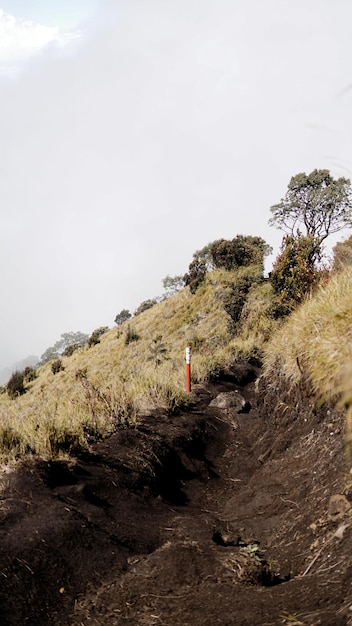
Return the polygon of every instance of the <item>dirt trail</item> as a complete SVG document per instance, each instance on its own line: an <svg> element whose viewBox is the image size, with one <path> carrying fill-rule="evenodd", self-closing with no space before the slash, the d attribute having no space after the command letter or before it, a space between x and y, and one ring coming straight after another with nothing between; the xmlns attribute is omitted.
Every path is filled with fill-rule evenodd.
<svg viewBox="0 0 352 626"><path fill-rule="evenodd" d="M192 410L171 417L160 413L144 417L136 428L124 430L93 446L90 453L69 461L31 462L3 474L0 485L0 626L87 626L91 625L128 626L241 626L289 624L317 626L352 625L352 563L351 558L352 518L349 489L346 485L342 417L309 411L292 421L283 413L279 419L262 403L258 408L254 380L257 370L242 365L221 381L194 389ZM252 406L247 413L210 407L210 401L221 392L238 390Z"/></svg>

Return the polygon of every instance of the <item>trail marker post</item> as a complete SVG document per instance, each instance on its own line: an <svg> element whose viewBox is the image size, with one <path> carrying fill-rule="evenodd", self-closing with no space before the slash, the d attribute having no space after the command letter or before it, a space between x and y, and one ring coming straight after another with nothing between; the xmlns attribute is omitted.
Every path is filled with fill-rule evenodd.
<svg viewBox="0 0 352 626"><path fill-rule="evenodd" d="M191 350L190 346L187 346L186 349L186 392L189 393L191 392Z"/></svg>

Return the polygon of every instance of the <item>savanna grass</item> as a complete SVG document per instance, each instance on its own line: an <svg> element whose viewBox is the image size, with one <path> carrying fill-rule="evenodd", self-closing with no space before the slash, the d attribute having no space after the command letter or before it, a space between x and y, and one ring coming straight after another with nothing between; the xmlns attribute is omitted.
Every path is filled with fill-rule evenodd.
<svg viewBox="0 0 352 626"><path fill-rule="evenodd" d="M192 345L192 383L205 381L220 371L233 356L234 348L229 347L233 338L229 329L229 317L222 306L228 288L236 278L235 273L217 272L209 276L204 284L193 296L187 288L102 335L98 344L76 350L69 357L62 356L62 369L53 373L50 362L39 369L37 378L30 382L24 395L11 400L6 393L0 396L0 458L4 461L30 453L47 457L74 454L88 446L93 438L105 437L119 427L134 424L142 414L161 407L169 414L190 402L185 389L185 346ZM151 350L159 342L164 347L158 359L151 359ZM126 342L126 337L132 333L137 338Z"/></svg>
<svg viewBox="0 0 352 626"><path fill-rule="evenodd" d="M273 335L266 348L265 352L263 373L267 384L273 388L279 387L283 379L286 390L294 389L304 379L317 403L330 403L338 409L347 408L347 438L351 440L352 428L352 268L345 271L331 274L328 283L320 289L291 315L278 332Z"/></svg>

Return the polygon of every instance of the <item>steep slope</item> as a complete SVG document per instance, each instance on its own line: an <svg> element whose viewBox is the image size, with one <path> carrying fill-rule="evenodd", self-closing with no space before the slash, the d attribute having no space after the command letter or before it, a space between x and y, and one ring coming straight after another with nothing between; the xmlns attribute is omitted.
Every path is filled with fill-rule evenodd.
<svg viewBox="0 0 352 626"><path fill-rule="evenodd" d="M242 341L234 331L232 317L224 308L232 304L240 311L246 300L242 295L238 303L237 282L255 283L258 279L258 267L245 267L233 272L218 271L210 273L205 284L193 295L186 289L117 327L103 334L96 345L83 347L58 362L50 362L38 370L37 377L25 384L27 392L20 388L18 397L9 398L5 390L0 396L0 458L7 460L29 454L37 454L47 457L88 449L93 438L109 435L122 425L133 423L148 410L161 407L170 412L188 403L185 385L185 349L188 344L192 350L192 382L202 382L222 370L240 354L250 354L262 340L259 324L255 324L257 333L254 339Z"/></svg>
<svg viewBox="0 0 352 626"><path fill-rule="evenodd" d="M254 379L260 372L245 364L228 370L225 379L194 387L190 409L172 416L164 412L146 414L135 428L123 430L74 458L28 463L2 476L0 622L3 626L28 625L79 626L92 624L185 626L306 624L349 625L352 602L350 555L352 519L348 491L344 493L344 452L341 442L342 418L332 412L312 412L306 403L306 411L294 422L274 417L262 378L256 393ZM244 413L235 408L218 408L209 404L221 392L235 392L251 403ZM302 406L307 401L302 393Z"/></svg>

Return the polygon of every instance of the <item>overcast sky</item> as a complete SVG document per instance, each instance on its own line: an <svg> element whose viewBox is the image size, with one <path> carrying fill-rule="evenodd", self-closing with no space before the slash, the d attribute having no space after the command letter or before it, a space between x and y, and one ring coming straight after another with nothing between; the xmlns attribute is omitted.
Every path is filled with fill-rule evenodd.
<svg viewBox="0 0 352 626"><path fill-rule="evenodd" d="M213 240L243 234L260 235L278 251L283 234L268 226L271 205L282 199L291 176L318 168L329 169L334 176L352 176L352 0L77 0L0 0L0 205L1 209L0 250L1 305L0 316L0 368L34 353L39 356L66 331L90 332L102 325L113 326L115 315L125 307L133 312L142 301L162 294L162 278L185 273L195 251Z"/></svg>

